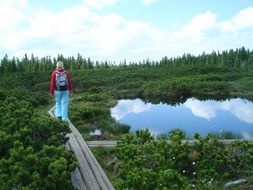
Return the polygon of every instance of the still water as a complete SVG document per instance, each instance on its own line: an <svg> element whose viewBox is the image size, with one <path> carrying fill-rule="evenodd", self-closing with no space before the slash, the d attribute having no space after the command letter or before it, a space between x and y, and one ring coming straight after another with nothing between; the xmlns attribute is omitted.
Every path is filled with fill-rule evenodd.
<svg viewBox="0 0 253 190"><path fill-rule="evenodd" d="M174 106L162 103L158 104L144 103L141 99L127 100L120 100L115 107L111 108L111 115L118 121L123 124L127 124L131 126L130 131L135 131L138 129L143 129L148 128L152 134L156 135L169 132L170 130L177 129L183 129L188 137L192 137L196 132L203 136L210 132L219 133L226 131L232 132L238 134L247 139L252 138L253 130L253 103L245 99L236 98L223 101L208 100L202 101L190 97L185 103Z"/></svg>

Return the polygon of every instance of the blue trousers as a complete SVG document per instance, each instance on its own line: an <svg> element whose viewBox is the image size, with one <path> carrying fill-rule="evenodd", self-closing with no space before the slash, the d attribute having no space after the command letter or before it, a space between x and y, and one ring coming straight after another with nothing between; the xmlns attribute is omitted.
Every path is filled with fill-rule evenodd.
<svg viewBox="0 0 253 190"><path fill-rule="evenodd" d="M67 121L68 117L68 111L69 95L69 91L54 91L55 97L56 106L55 109L55 114L57 118L61 117L63 121Z"/></svg>

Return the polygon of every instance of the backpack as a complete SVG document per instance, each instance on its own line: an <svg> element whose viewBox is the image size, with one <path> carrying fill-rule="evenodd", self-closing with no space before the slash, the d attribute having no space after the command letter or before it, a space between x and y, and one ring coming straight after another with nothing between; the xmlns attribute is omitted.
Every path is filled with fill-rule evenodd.
<svg viewBox="0 0 253 190"><path fill-rule="evenodd" d="M66 71L61 72L57 71L56 70L56 75L55 86L55 90L62 91L68 90L68 81Z"/></svg>

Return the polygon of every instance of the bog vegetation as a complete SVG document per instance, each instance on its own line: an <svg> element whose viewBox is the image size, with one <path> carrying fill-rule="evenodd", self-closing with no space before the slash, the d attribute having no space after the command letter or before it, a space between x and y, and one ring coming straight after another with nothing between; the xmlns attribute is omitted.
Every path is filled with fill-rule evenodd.
<svg viewBox="0 0 253 190"><path fill-rule="evenodd" d="M200 189L221 189L226 182L243 178L248 180L252 185L253 175L253 143L237 141L231 144L227 145L220 143L209 134L204 139L197 134L195 136L196 141L192 146L188 143L182 143L183 135L182 131L175 131L168 135L168 138L171 142L164 140L155 141L148 131L137 131L135 135L125 137L119 142L115 150L115 155L118 160L118 174L121 178L115 179L115 183L118 189L141 189L145 190L152 189Z"/></svg>
<svg viewBox="0 0 253 190"><path fill-rule="evenodd" d="M0 189L6 190L14 188L19 189L72 189L72 185L70 179L70 172L74 170L76 166L75 160L71 152L67 151L63 146L66 141L65 136L69 131L67 125L49 117L43 112L41 112L36 109L41 103L45 103L45 100L37 93L33 93L23 89L13 89L15 90L2 89L0 92L1 96L0 101L0 185L1 183Z"/></svg>
<svg viewBox="0 0 253 190"><path fill-rule="evenodd" d="M66 69L70 71L74 87L73 99L70 103L70 119L84 136L85 140L91 139L88 132L97 128L101 129L103 134L99 139L121 139L114 152L118 160L115 166L116 170L112 178L116 189L161 189L192 189L192 184L198 189L218 189L224 181L244 177L248 179L248 185L252 185L253 150L252 145L245 142L232 144L225 147L210 136L203 139L196 135L197 142L192 146L180 143L181 137L180 133L170 136L172 143L168 144L164 140L154 141L147 131L121 138L123 134L129 133L129 126L118 124L110 115L109 108L116 104L117 100L123 98L139 98L152 103L162 102L174 105L185 101L190 97L196 97L200 99L225 99L233 97L242 97L253 101L253 52L242 47L238 49L199 55L195 56L188 54L175 58L164 57L159 61L144 60L140 62L132 62L128 63L124 60L118 65L109 61L99 62L84 58L79 54L75 57L65 58L62 54L55 58L47 57L40 58L26 55L22 59L5 57L1 60L0 69L0 161L0 184L2 189L9 189L13 187L17 189L71 189L70 173L76 166L72 153L64 149L65 140L64 135L69 132L65 124L49 117L45 111L53 105L53 101L49 95L49 86L50 74L55 68L56 61L60 60L64 62ZM118 180L113 180L116 175Z"/></svg>

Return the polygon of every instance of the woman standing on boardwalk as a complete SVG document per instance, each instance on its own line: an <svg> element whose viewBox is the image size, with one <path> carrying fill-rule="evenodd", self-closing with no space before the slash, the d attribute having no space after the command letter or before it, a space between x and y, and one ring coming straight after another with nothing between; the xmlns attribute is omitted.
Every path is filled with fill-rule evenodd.
<svg viewBox="0 0 253 190"><path fill-rule="evenodd" d="M65 121L67 121L68 117L68 109L69 97L69 93L72 93L72 82L70 77L70 73L64 69L63 63L62 61L58 61L56 66L56 70L52 72L51 76L50 89L50 95L53 96L54 94L55 98L56 105L55 110L55 116L59 119Z"/></svg>

